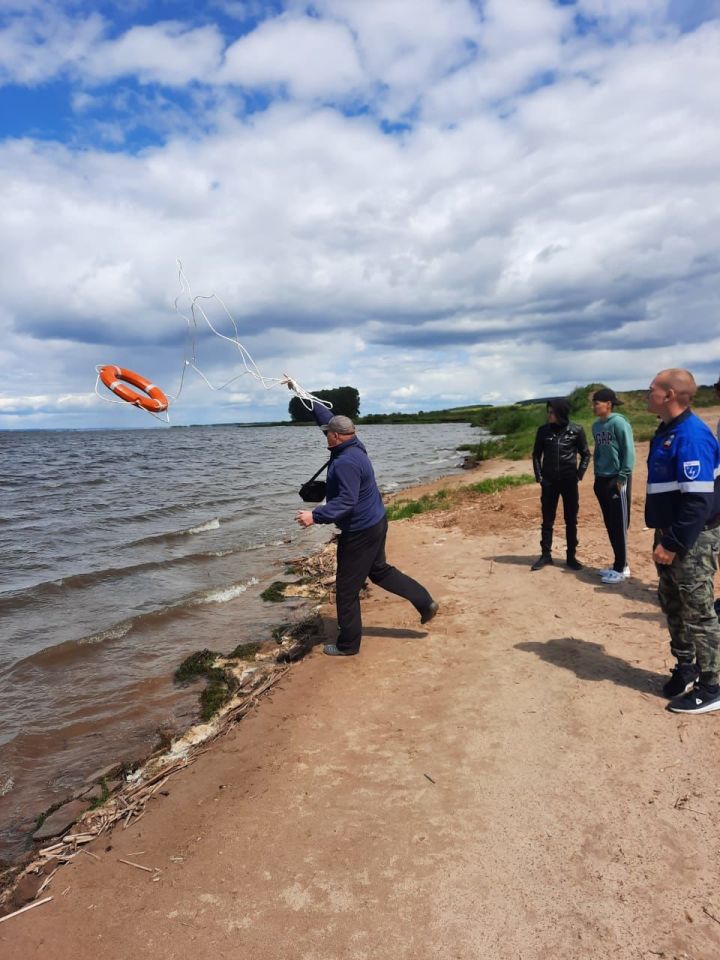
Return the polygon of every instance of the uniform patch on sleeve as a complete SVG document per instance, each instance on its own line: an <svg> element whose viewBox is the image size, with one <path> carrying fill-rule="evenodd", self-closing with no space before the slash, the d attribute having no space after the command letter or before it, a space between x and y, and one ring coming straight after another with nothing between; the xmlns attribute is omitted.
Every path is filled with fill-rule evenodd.
<svg viewBox="0 0 720 960"><path fill-rule="evenodd" d="M685 475L688 480L695 480L700 474L700 460L684 461L683 464L683 470Z"/></svg>

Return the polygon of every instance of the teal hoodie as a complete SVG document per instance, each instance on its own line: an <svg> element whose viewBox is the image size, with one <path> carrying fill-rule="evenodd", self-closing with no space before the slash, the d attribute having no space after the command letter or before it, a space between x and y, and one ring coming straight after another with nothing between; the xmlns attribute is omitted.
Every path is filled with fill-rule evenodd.
<svg viewBox="0 0 720 960"><path fill-rule="evenodd" d="M635 451L632 429L627 419L619 413L614 412L605 420L596 420L591 427L594 441L594 451L593 455L595 476L604 477L619 476L626 482L635 465Z"/></svg>

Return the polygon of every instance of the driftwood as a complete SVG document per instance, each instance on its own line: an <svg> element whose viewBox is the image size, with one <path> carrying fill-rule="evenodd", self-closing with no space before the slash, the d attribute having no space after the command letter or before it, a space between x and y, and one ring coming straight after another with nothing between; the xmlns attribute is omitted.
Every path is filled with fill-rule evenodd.
<svg viewBox="0 0 720 960"><path fill-rule="evenodd" d="M158 872L152 868L147 867L125 859L118 858L120 863L126 864L138 869L144 871L151 873Z"/></svg>
<svg viewBox="0 0 720 960"><path fill-rule="evenodd" d="M43 904L53 900L52 896L45 898L45 899L33 902L12 913L8 914L3 917L0 917L0 923L4 922Z"/></svg>

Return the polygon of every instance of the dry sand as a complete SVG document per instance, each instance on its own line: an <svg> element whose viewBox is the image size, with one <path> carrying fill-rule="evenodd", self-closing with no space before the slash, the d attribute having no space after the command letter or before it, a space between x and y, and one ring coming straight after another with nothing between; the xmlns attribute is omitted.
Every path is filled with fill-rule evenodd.
<svg viewBox="0 0 720 960"><path fill-rule="evenodd" d="M531 574L539 539L538 487L520 487L441 513L391 524L389 558L427 584L443 607L427 630L407 605L372 586L363 604L366 631L360 657L328 658L315 649L250 717L168 784L169 795L152 802L143 821L91 845L98 860L81 856L57 874L49 890L55 900L0 925L2 960L71 960L250 958L257 960L571 960L645 958L716 960L720 955L720 885L718 881L720 716L682 718L668 713L658 692L670 666L667 636L656 602L656 578L642 516L645 444L639 446L630 537L632 580L621 586L602 586L593 568L609 561L608 543L588 477L581 487L580 556L588 567L577 575L559 565ZM484 464L481 473L529 471L529 464ZM119 862L119 857L162 870L155 876ZM332 608L325 608L328 637L333 635ZM477 481L479 471L452 482Z"/></svg>

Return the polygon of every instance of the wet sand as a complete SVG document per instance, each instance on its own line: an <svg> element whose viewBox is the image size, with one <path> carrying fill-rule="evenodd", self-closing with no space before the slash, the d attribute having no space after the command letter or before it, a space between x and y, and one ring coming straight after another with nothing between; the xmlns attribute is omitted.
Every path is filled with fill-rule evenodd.
<svg viewBox="0 0 720 960"><path fill-rule="evenodd" d="M597 960L653 957L712 960L720 956L720 899L717 859L720 825L715 771L720 760L719 717L674 717L657 694L671 663L650 554L651 532L642 528L645 444L639 444L630 539L631 580L620 586L602 586L593 568L607 564L610 550L588 476L581 488L580 557L588 567L574 574L559 564L531 574L539 539L539 489L527 485L462 503L458 508L391 524L389 559L425 583L441 603L441 614L425 629L409 606L373 586L363 603L365 638L358 658L327 658L317 648L243 721L188 768L172 778L140 822L99 841L57 874L47 892L54 900L0 925L2 958L204 958L229 957L372 960ZM490 463L451 482L468 483L497 472L529 472L528 463ZM322 609L328 638L335 632L332 606ZM151 874L120 862L121 858L160 870ZM560 524L556 556L564 554Z"/></svg>

